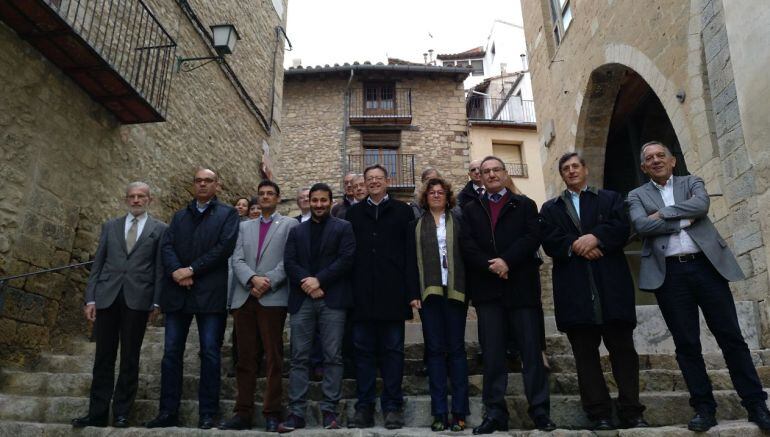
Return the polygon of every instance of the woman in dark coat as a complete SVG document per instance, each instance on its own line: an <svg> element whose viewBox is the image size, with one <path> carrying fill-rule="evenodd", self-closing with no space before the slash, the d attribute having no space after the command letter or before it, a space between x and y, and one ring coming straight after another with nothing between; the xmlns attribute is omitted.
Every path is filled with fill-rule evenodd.
<svg viewBox="0 0 770 437"><path fill-rule="evenodd" d="M455 201L450 184L439 178L431 178L423 186L422 192L418 196L418 204L425 213L414 222L409 234L409 261L411 306L420 310L422 323L431 398L431 408L434 420L430 428L434 431L461 431L465 429L465 418L469 414L468 375L464 338L467 309L467 300L465 292L465 270L459 245L460 221L452 211ZM447 391L447 375L452 383L452 422L448 419Z"/></svg>

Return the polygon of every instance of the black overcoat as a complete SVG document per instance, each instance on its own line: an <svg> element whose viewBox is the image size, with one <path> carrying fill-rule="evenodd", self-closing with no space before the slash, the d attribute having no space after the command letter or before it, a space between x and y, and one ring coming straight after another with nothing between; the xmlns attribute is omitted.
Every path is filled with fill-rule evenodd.
<svg viewBox="0 0 770 437"><path fill-rule="evenodd" d="M621 195L609 190L585 190L580 195L580 230L568 215L564 199L557 197L546 202L542 208L544 234L542 244L546 254L553 258L553 288L556 323L559 330L564 331L574 326L596 324L589 273L589 265L600 301L603 323L619 323L635 326L636 320L633 282L623 250L629 236L630 228ZM601 241L600 249L605 255L594 262L570 253L571 244L583 234L593 234Z"/></svg>
<svg viewBox="0 0 770 437"><path fill-rule="evenodd" d="M463 224L461 236L461 247L466 268L467 289L471 301L474 306L487 303L499 303L510 308L541 307L540 292L539 266L542 262L536 254L540 244L541 227L535 202L525 196L508 193L502 209L493 232L487 194L468 203L463 208ZM508 279L502 279L488 270L488 260L499 257L505 260L509 268Z"/></svg>
<svg viewBox="0 0 770 437"><path fill-rule="evenodd" d="M407 234L410 222L415 219L412 210L407 204L394 199L390 199L376 206L365 200L349 207L346 213L346 220L352 224L356 242L356 252L352 278L354 302L353 316L356 321L391 321L412 319L412 312L407 295L406 270L407 248Z"/></svg>
<svg viewBox="0 0 770 437"><path fill-rule="evenodd" d="M238 234L240 220L234 208L213 198L203 213L197 211L195 199L185 208L175 214L164 236L162 247L162 256L166 278L161 300L161 308L164 312L207 313L225 312L227 300L228 260L234 249ZM189 266L193 267L193 286L189 289L178 285L172 278L172 274L175 270Z"/></svg>

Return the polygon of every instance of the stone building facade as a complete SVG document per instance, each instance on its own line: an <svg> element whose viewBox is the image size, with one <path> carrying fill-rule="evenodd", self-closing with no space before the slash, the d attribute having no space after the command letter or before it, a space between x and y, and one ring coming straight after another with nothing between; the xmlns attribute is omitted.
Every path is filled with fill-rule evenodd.
<svg viewBox="0 0 770 437"><path fill-rule="evenodd" d="M756 302L750 315L761 327L763 347L770 345L768 314L768 241L770 234L768 129L767 116L770 110L767 45L770 34L766 25L770 13L756 3L720 0L588 1L524 0L523 12L538 120L539 139L544 155L546 194L551 197L564 187L555 168L559 155L576 149L586 157L592 184L626 193L646 180L639 170L639 150L642 143L656 138L670 145L679 161L676 172L696 174L704 178L711 197L710 217L733 249L748 279L732 284L736 301Z"/></svg>
<svg viewBox="0 0 770 437"><path fill-rule="evenodd" d="M14 30L6 16L0 23L0 83L2 87L0 108L0 168L5 179L0 190L0 278L92 259L102 222L125 211L122 199L126 183L139 179L150 183L155 199L149 211L165 221L191 198L192 177L197 166L211 167L220 173L224 185L220 198L229 201L240 195L253 194L264 170L265 150L274 155L280 150L284 38L280 31L285 22L286 0L259 0L254 2L186 0L170 1L148 0L144 2L176 44L175 55L183 57L214 56L207 26L224 23L234 24L241 38L232 54L222 63L213 62L190 71L175 72L173 57L162 64L169 77L165 122L142 124L122 124L105 105L100 104L60 68ZM9 281L0 290L0 362L23 364L41 348L53 346L67 334L86 331L82 311L86 269L79 269ZM70 2L15 2L26 7L39 4L52 9ZM106 20L103 26L118 26Z"/></svg>
<svg viewBox="0 0 770 437"><path fill-rule="evenodd" d="M289 68L284 74L283 124L285 133L278 161L278 180L283 190L292 195L297 189L318 182L330 183L337 198L342 194L341 179L347 171L361 172L367 165L378 162L386 166L392 174L392 192L399 197L411 199L423 169L429 166L435 168L456 187L461 187L467 180L467 165L469 161L463 82L469 72L467 68L408 65L359 64Z"/></svg>

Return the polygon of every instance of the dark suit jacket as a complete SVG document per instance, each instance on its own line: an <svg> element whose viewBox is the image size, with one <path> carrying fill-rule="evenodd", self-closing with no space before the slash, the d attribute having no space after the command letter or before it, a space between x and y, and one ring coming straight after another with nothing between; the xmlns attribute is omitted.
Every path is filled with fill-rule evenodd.
<svg viewBox="0 0 770 437"><path fill-rule="evenodd" d="M349 273L353 265L356 245L352 227L347 221L333 217L329 217L321 236L319 259L318 258L319 271L314 275L310 273L311 257L311 251L310 246L311 232L310 228L312 219L294 227L289 234L284 253L284 268L288 277L290 286L288 312L292 314L297 312L305 299L311 298L300 288L301 280L307 277L314 276L318 279L325 294L323 298L328 307L336 309L349 308L352 303L352 296L349 277Z"/></svg>
<svg viewBox="0 0 770 437"><path fill-rule="evenodd" d="M536 253L540 245L541 227L535 202L524 196L509 193L507 199L500 212L496 227L492 229L487 196L470 202L463 208L463 223L461 235L461 246L467 274L467 287L473 306L484 303L494 303L514 308L541 307L540 291L539 266L542 262ZM502 279L490 272L488 260L501 257L509 267L508 280Z"/></svg>
<svg viewBox="0 0 770 437"><path fill-rule="evenodd" d="M570 216L564 199L560 196L546 202L541 209L544 224L543 247L547 255L553 257L553 290L556 322L559 330L564 331L574 326L597 324L593 306L594 286L599 298L603 323L622 323L634 326L636 321L633 280L623 251L630 231L630 225L624 210L624 203L621 195L613 191L588 189L580 195L579 228ZM592 234L600 240L603 257L593 261L571 253L570 249L573 242L584 234Z"/></svg>
<svg viewBox="0 0 770 437"><path fill-rule="evenodd" d="M97 309L109 308L122 288L127 306L133 310L148 311L152 309L154 304L160 304L163 270L161 255L161 242L167 225L149 216L131 252L127 252L125 237L125 215L108 221L103 225L99 243L89 277L85 293L85 303L95 301Z"/></svg>
<svg viewBox="0 0 770 437"><path fill-rule="evenodd" d="M237 239L240 220L234 208L213 198L206 210L202 213L197 210L195 200L174 215L163 242L162 253L166 277L161 304L163 312L208 313L225 312L227 299L228 259L232 253ZM194 269L192 289L179 286L172 278L172 274L175 270L190 266Z"/></svg>

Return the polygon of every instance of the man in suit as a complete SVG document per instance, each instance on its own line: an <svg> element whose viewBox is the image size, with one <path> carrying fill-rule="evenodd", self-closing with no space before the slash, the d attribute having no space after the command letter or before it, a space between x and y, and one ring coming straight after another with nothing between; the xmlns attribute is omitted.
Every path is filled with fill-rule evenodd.
<svg viewBox="0 0 770 437"><path fill-rule="evenodd" d="M296 227L289 233L284 256L284 265L290 285L289 304L291 331L291 366L288 391L290 415L278 428L278 432L289 432L305 426L306 400L311 349L315 340L315 332L320 331L324 371L322 384L323 400L320 404L323 428L328 429L338 429L337 406L340 398L343 373L342 346L347 309L353 304L348 275L353 264L355 249L355 239L350 223L331 216L332 190L327 184L317 183L310 190L311 220Z"/></svg>
<svg viewBox="0 0 770 437"><path fill-rule="evenodd" d="M356 173L352 172L348 172L343 178L344 195L342 201L333 205L331 211L331 215L338 218L344 218L347 208L356 202L354 195L353 179L356 177Z"/></svg>
<svg viewBox="0 0 770 437"><path fill-rule="evenodd" d="M113 426L121 428L129 427L128 416L136 395L138 380L140 351L148 319L154 319L159 311L163 267L161 259L160 244L166 228L165 224L148 215L147 208L152 200L149 184L134 181L127 186L125 200L129 214L108 221L103 225L99 243L86 287L84 313L87 320L95 322L94 331L96 346L88 415L72 420L72 427L107 426L111 399L113 412ZM117 386L114 380L115 363L119 344L121 357Z"/></svg>
<svg viewBox="0 0 770 437"><path fill-rule="evenodd" d="M481 178L480 168L481 160L474 160L470 162L469 167L468 176L469 180L463 188L458 194L457 199L458 206L462 209L466 204L484 194L485 190Z"/></svg>
<svg viewBox="0 0 770 437"><path fill-rule="evenodd" d="M467 203L463 209L463 226L461 236L461 247L467 271L467 289L478 316L479 338L484 354L483 368L484 378L482 397L486 413L483 422L473 430L473 434L487 434L508 429L509 415L505 398L507 383L506 349L513 338L521 355L523 367L522 377L529 406L529 414L537 429L549 431L557 428L550 418L550 406L547 375L542 357L542 342L539 334L542 320L539 271L540 259L535 255L540 245L541 229L536 205L531 199L510 192L504 185L507 175L504 163L498 157L488 156L480 164L485 195Z"/></svg>
<svg viewBox="0 0 770 437"><path fill-rule="evenodd" d="M675 343L677 361L690 393L690 404L697 413L687 425L690 430L703 432L716 425L715 413L716 405L701 351L698 307L702 312L705 320L721 349L734 386L748 415L748 419L764 430L770 430L770 415L765 403L767 398L740 330L734 302L728 282L744 279L744 275L729 248L708 217L709 197L703 180L696 176L673 176L676 159L667 147L659 142L648 142L641 147L641 169L652 180L629 193L630 217L634 227L643 241L639 281L639 289L654 292L663 316Z"/></svg>
<svg viewBox="0 0 770 437"><path fill-rule="evenodd" d="M553 258L553 293L557 328L567 334L574 354L582 405L592 425L593 430L615 430L612 420L612 402L604 377L600 361L599 346L603 342L609 351L613 374L618 387L618 412L622 428L648 427L642 415L644 407L639 400L639 361L632 337L636 322L633 280L623 250L629 235L629 224L621 195L613 191L596 189L587 185L588 168L580 155L573 152L564 154L558 161L558 170L567 187L559 196L545 202L541 211L544 227L542 246L546 253Z"/></svg>
<svg viewBox="0 0 770 437"><path fill-rule="evenodd" d="M237 240L239 218L235 209L229 205L218 201L216 195L219 188L218 174L209 169L199 169L194 176L194 199L185 207L175 214L166 232L162 245L162 255L166 278L161 303L165 318L165 331L164 352L161 367L161 390L158 416L145 424L149 428L177 426L182 391L184 350L191 322L195 317L199 335L201 361L198 399L199 403L199 429L211 429L215 424L215 419L219 412L219 404L221 364L221 349L226 320L228 261Z"/></svg>
<svg viewBox="0 0 770 437"><path fill-rule="evenodd" d="M297 205L300 210L300 214L295 217L300 223L304 222L310 219L310 215L309 188L300 188L297 192L297 196L296 201Z"/></svg>
<svg viewBox="0 0 770 437"><path fill-rule="evenodd" d="M413 317L407 294L406 271L406 249L409 224L414 218L411 208L403 202L390 198L387 193L388 181L387 169L377 163L364 170L369 197L347 209L346 218L352 225L356 241L356 255L352 273L354 302L353 314L354 322L353 332L358 400L354 417L348 423L349 427L367 428L374 426L374 413L377 369L378 365L383 382L383 387L380 401L386 429L394 429L404 427L402 382L403 378L405 321Z"/></svg>
<svg viewBox="0 0 770 437"><path fill-rule="evenodd" d="M234 279L227 305L233 314L239 353L239 358L236 368L237 395L234 417L219 424L219 429L251 429L254 413L254 398L257 374L260 358L264 353L266 361L266 387L263 394L263 411L267 432L276 432L280 421L281 411L283 344L283 332L287 309L289 287L284 268L284 249L290 230L299 224L298 220L275 213L280 200L280 188L274 181L264 180L258 185L257 197L263 213L259 219L242 222L232 261Z"/></svg>

